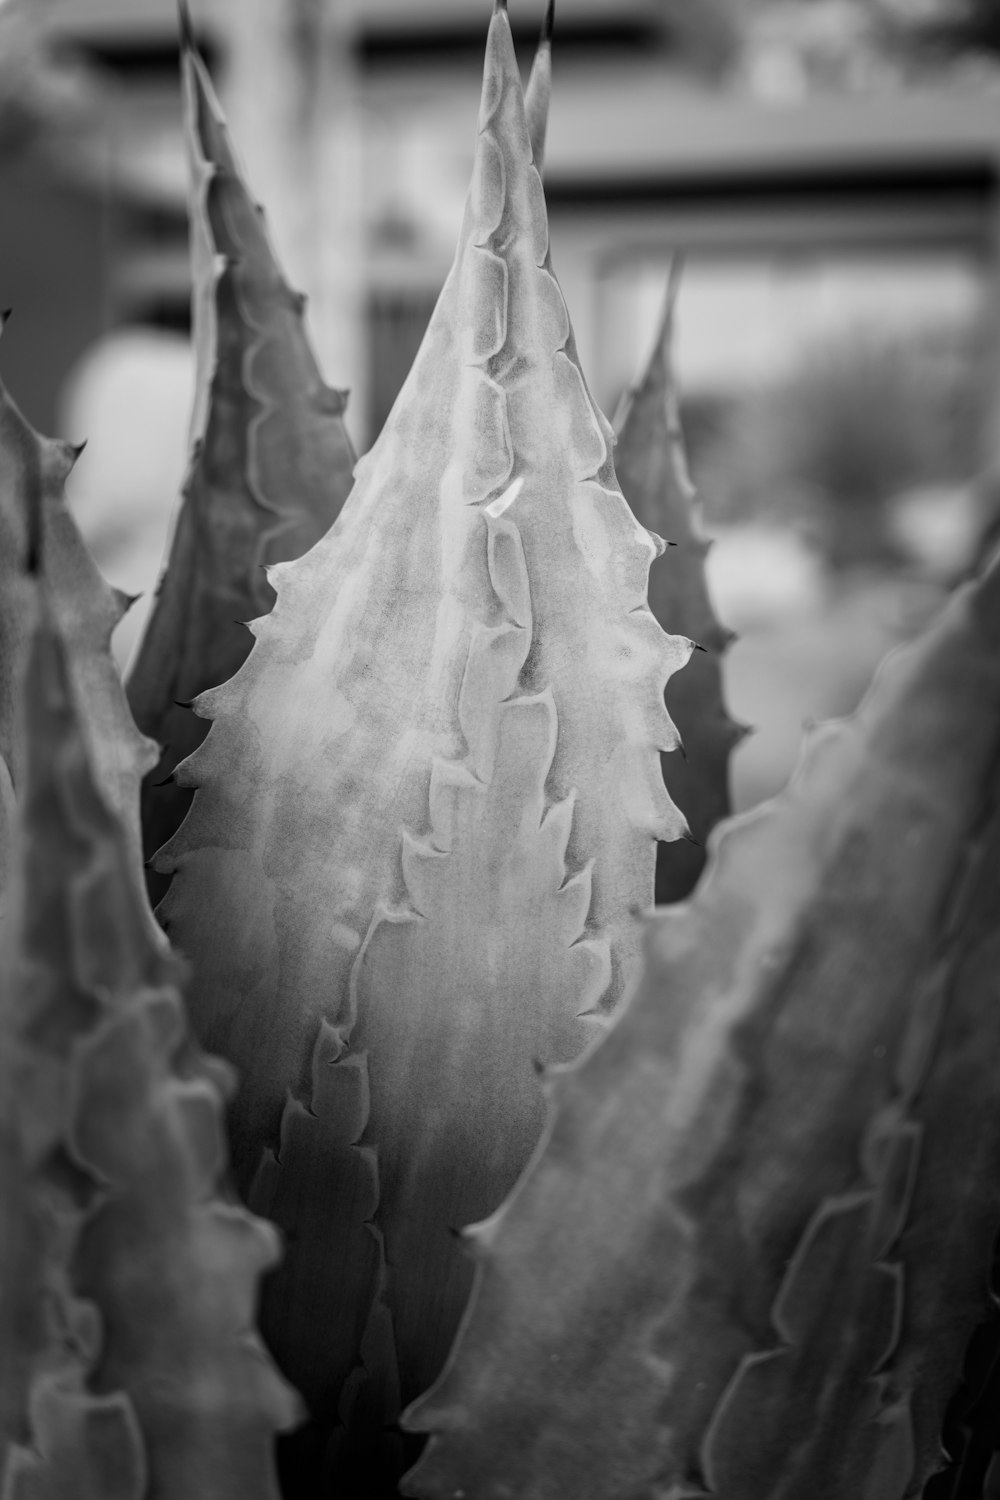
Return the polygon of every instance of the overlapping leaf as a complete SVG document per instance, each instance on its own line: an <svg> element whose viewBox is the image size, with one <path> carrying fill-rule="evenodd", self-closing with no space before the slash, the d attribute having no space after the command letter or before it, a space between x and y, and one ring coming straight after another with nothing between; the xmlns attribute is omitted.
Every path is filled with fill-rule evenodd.
<svg viewBox="0 0 1000 1500"><path fill-rule="evenodd" d="M61 631L74 642L69 667L88 752L101 792L122 820L134 867L140 871L139 784L156 759L156 747L136 730L110 649L110 636L130 601L106 583L92 560L66 507L63 487L79 451L68 444L44 438L35 431L0 384L0 756L6 763L15 792L24 778L25 760L16 705L32 615L26 570L29 547L28 516L39 516L48 573L52 581L53 605Z"/></svg>
<svg viewBox="0 0 1000 1500"><path fill-rule="evenodd" d="M435 1435L406 1492L425 1497L631 1497L696 1496L892 1500L914 1495L939 1462L941 1421L972 1325L986 1309L989 1265L1000 1214L1000 1122L994 1102L1000 1015L996 960L996 780L1000 754L1000 562L960 595L922 642L894 656L854 720L823 732L784 797L724 831L694 898L651 922L641 985L606 1037L578 1064L553 1076L546 1144L502 1210L470 1236L480 1269L463 1332L439 1385L411 1409L406 1425Z"/></svg>
<svg viewBox="0 0 1000 1500"><path fill-rule="evenodd" d="M639 956L635 909L651 904L654 842L683 830L660 777L659 752L676 742L663 702L663 680L687 658L691 643L664 636L646 606L647 571L658 545L630 514L613 475L610 427L592 403L577 362L565 305L549 264L546 218L505 11L499 6L490 29L475 171L457 257L411 374L335 528L302 559L270 571L278 598L238 676L198 701L214 722L206 743L178 772L197 791L189 818L159 860L175 877L160 914L195 965L194 1020L206 1044L236 1062L244 1084L232 1115L237 1173L246 1189L268 1147L254 1191L289 1235L289 1262L269 1292L264 1326L285 1367L328 1423L335 1412L340 1371L365 1368L356 1310L391 1308L404 1386L411 1390L446 1346L458 1296L418 1336L408 1283L438 1273L438 1250L403 1272L390 1242L412 1207L442 1235L464 1206L513 1180L539 1122L532 1055L565 1056L583 1037L578 1010L612 1011ZM490 1140L482 1187L459 1179L473 1140ZM476 1056L478 1118L470 1124L470 1068Z"/></svg>
<svg viewBox="0 0 1000 1500"><path fill-rule="evenodd" d="M186 128L190 156L194 331L197 357L197 386L192 428L193 451L165 567L149 622L129 672L128 693L138 725L164 747L161 759L142 787L146 853L151 854L177 829L190 803L190 791L165 778L203 739L208 726L185 705L199 693L228 679L243 662L253 642L242 624L269 610L273 598L264 567L300 555L331 527L351 486L355 456L342 419L346 397L323 383L305 333L302 298L289 289L278 266L259 211L244 183L207 72L187 35L183 58ZM161 895L166 882L153 874L150 891Z"/></svg>
<svg viewBox="0 0 1000 1500"><path fill-rule="evenodd" d="M658 904L668 904L688 896L704 866L706 840L712 828L730 813L729 766L731 752L746 730L729 716L723 698L722 657L733 636L718 621L709 596L704 561L709 545L698 521L695 492L689 478L680 423L678 394L672 355L674 310L680 277L679 261L673 262L663 319L646 369L638 385L628 393L617 421L616 471L625 496L640 521L673 543L650 569L649 605L664 630L690 637L703 647L666 685L666 702L685 749L663 756L663 775L671 796L687 817L693 838L659 846L655 895Z"/></svg>
<svg viewBox="0 0 1000 1500"><path fill-rule="evenodd" d="M0 1486L5 1500L188 1500L198 1496L274 1499L273 1432L295 1420L298 1402L271 1364L252 1326L257 1282L278 1254L274 1230L218 1195L225 1158L222 1115L229 1073L199 1055L185 1036L179 965L150 932L144 890L120 822L110 810L92 772L69 649L43 595L41 617L30 638L24 680L23 763L13 877L14 911L7 921L0 987L0 1187L4 1204L0 1240Z"/></svg>

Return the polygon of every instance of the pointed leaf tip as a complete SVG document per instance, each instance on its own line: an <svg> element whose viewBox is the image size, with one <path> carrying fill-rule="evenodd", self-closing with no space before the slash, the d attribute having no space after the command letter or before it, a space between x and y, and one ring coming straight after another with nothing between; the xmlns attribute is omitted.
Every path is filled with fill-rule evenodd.
<svg viewBox="0 0 1000 1500"><path fill-rule="evenodd" d="M544 17L540 41L540 45L547 45L551 44L554 26L555 0L549 0Z"/></svg>
<svg viewBox="0 0 1000 1500"><path fill-rule="evenodd" d="M179 29L183 51L192 53L196 51L193 23L188 0L177 0Z"/></svg>
<svg viewBox="0 0 1000 1500"><path fill-rule="evenodd" d="M525 92L525 106L531 140L533 160L539 174L543 174L545 149L552 83L551 40L554 18L554 0L549 0L543 21L542 28Z"/></svg>

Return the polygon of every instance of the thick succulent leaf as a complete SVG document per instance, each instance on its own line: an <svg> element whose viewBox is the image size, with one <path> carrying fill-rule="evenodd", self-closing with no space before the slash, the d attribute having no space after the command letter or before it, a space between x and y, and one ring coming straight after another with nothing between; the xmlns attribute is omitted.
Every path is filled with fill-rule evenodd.
<svg viewBox="0 0 1000 1500"><path fill-rule="evenodd" d="M327 1408L331 1392L298 1365L297 1340L282 1337L283 1275L312 1287L307 1314L327 1332L326 1369L357 1361L356 1323L341 1301L372 1252L371 1221L387 1238L405 1204L424 1194L421 1216L445 1227L456 1206L435 1141L467 1151L468 1059L478 1049L507 1076L482 1082L477 1131L497 1141L496 1184L513 1179L538 1122L530 1060L539 1044L565 1056L579 1008L613 1009L638 958L637 909L651 905L655 838L676 836L684 827L663 786L658 753L676 742L663 702L663 680L687 658L691 643L664 636L646 606L647 571L658 545L630 514L613 475L610 427L592 403L577 361L565 305L549 264L546 218L505 11L497 10L490 29L475 173L456 260L409 378L335 528L300 561L270 570L278 598L238 676L197 703L214 721L206 743L177 773L198 788L190 816L159 860L175 877L160 914L195 967L194 1022L206 1044L237 1063L244 1087L232 1113L236 1170L245 1189L266 1146L267 1202L290 1239L288 1266L269 1290L268 1337L315 1410ZM310 1246L283 1208L321 1195L339 1216L325 1244ZM552 978L552 1003L569 1009L554 1023L539 996L530 1022L530 963ZM418 1119L426 1138L412 1143L413 1186L404 1187L398 1119ZM396 1208L373 1179L384 1150ZM400 1351L404 1369L423 1370L430 1353ZM316 1068L325 1080L318 1109L309 1092ZM416 1038L434 1008L435 1040ZM435 1351L448 1339L443 1325L427 1334ZM441 1099L440 1119L419 1108L428 1098ZM387 1296L409 1298L393 1271ZM592 975L605 965L601 996Z"/></svg>
<svg viewBox="0 0 1000 1500"><path fill-rule="evenodd" d="M637 386L627 393L617 420L616 472L627 500L641 522L673 543L650 569L649 605L664 630L690 637L703 647L666 685L666 703L685 747L662 757L663 775L671 796L687 818L694 840L660 845L657 859L656 904L667 904L685 898L693 888L705 863L705 843L712 828L730 813L729 764L731 752L746 730L729 717L723 698L722 656L733 636L717 620L708 592L704 562L709 544L699 524L695 492L689 477L680 422L677 384L672 359L674 312L680 277L679 261L673 261L663 317L647 368Z"/></svg>
<svg viewBox="0 0 1000 1500"><path fill-rule="evenodd" d="M548 0L541 33L525 92L525 110L534 164L540 175L543 171L545 147L552 86L552 62L551 55L555 0Z"/></svg>
<svg viewBox="0 0 1000 1500"><path fill-rule="evenodd" d="M441 1381L407 1413L407 1427L435 1434L407 1489L418 1496L540 1497L796 1496L903 1500L936 1464L945 1396L960 1370L962 1343L987 1296L987 1269L999 1215L1000 1123L996 1115L997 969L985 967L996 944L993 826L983 859L982 817L1000 752L1000 565L957 597L925 640L890 659L857 717L820 735L782 799L724 829L693 899L651 920L640 985L599 1046L550 1080L553 1109L543 1147L501 1211L469 1234L480 1267L463 1330ZM968 916L960 916L952 891L973 882Z"/></svg>
<svg viewBox="0 0 1000 1500"><path fill-rule="evenodd" d="M948 1403L960 1384L969 1337L997 1317L990 1282L1000 1215L1000 1123L992 1065L1000 1047L1000 780L997 768L939 928L940 944L915 995L897 1052L894 1095L870 1121L861 1143L862 1189L844 1200L823 1202L795 1252L773 1311L778 1348L744 1357L714 1417L702 1451L706 1476L718 1492L792 1500L803 1493L891 1500L921 1493L927 1478L942 1466L942 1430ZM789 1453L788 1432L810 1428L814 1439ZM824 1250L838 1236L844 1264L825 1262ZM980 1416L995 1434L995 1410ZM977 1493L967 1468L965 1495ZM985 1394L978 1386L966 1394L974 1400Z"/></svg>
<svg viewBox="0 0 1000 1500"><path fill-rule="evenodd" d="M955 1460L953 1496L973 1495L997 1438L996 1405L1000 1367L995 1242L1000 1213L1000 1121L989 1063L1000 1054L1000 783L998 777L964 876L954 896L948 944L928 982L930 993L920 1008L928 1022L911 1047L910 1073L916 1080L922 1068L928 1073L911 1112L924 1128L912 1207L899 1246L906 1290L900 1340L893 1364L897 1384L911 1388L917 1477L936 1466L942 1413L955 1393L963 1370L964 1443L946 1432L946 1444ZM928 1070L927 1057L933 1047L935 1060ZM947 1488L936 1491L936 1500L944 1500Z"/></svg>
<svg viewBox="0 0 1000 1500"><path fill-rule="evenodd" d="M26 572L29 545L28 516L39 515L55 616L69 646L69 669L89 755L101 792L122 820L135 870L141 870L142 859L139 826L139 789L141 777L156 761L156 747L136 730L110 649L110 636L130 601L106 583L90 556L64 501L64 484L79 452L68 444L39 436L0 384L0 751L16 791L25 777L25 760L16 702L33 615Z"/></svg>
<svg viewBox="0 0 1000 1500"><path fill-rule="evenodd" d="M258 1278L278 1257L275 1231L219 1195L225 1157L222 1115L230 1072L200 1055L185 1035L179 963L149 931L143 883L131 860L120 821L111 812L92 773L67 650L46 606L31 639L25 676L24 777L19 799L14 913L9 918L0 1013L2 1083L0 1130L4 1231L0 1259L0 1409L4 1500L62 1497L257 1497L274 1500L273 1433L296 1420L298 1401L271 1364L252 1326Z"/></svg>
<svg viewBox="0 0 1000 1500"><path fill-rule="evenodd" d="M163 746L162 758L143 785L143 821L147 853L152 854L177 829L190 803L191 791L166 779L175 765L201 743L208 726L185 706L195 695L228 679L243 662L253 642L243 623L269 610L274 597L264 570L267 564L299 556L331 527L351 486L355 456L343 419L346 396L324 385L304 329L302 298L288 288L277 263L260 213L243 180L210 79L188 36L183 55L186 130L190 160L194 330L197 364L191 459L157 597L128 676L129 698L139 726ZM166 882L153 873L150 893L162 895Z"/></svg>

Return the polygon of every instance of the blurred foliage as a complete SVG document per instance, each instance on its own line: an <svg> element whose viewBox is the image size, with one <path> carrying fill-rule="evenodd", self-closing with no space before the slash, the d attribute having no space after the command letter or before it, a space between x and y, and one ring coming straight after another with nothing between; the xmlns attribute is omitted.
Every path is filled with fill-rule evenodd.
<svg viewBox="0 0 1000 1500"><path fill-rule="evenodd" d="M881 12L894 37L901 43L944 56L972 51L1000 54L1000 6L994 0L908 0L876 0L875 8Z"/></svg>
<svg viewBox="0 0 1000 1500"><path fill-rule="evenodd" d="M834 567L898 561L889 518L889 505L901 496L927 486L967 483L975 463L977 424L977 358L969 339L950 331L891 338L857 332L807 350L783 378L744 397L689 404L686 419L692 467L713 520L766 519L795 524L814 540Z"/></svg>
<svg viewBox="0 0 1000 1500"><path fill-rule="evenodd" d="M745 16L728 0L661 0L661 16L664 43L672 55L694 72L710 77L719 78L727 75L738 61L742 46L742 32Z"/></svg>
<svg viewBox="0 0 1000 1500"><path fill-rule="evenodd" d="M861 89L968 76L970 71L995 77L1000 45L1000 3L996 0L711 0L709 10L725 9L737 29L738 43L734 73L757 92L795 94L817 87Z"/></svg>

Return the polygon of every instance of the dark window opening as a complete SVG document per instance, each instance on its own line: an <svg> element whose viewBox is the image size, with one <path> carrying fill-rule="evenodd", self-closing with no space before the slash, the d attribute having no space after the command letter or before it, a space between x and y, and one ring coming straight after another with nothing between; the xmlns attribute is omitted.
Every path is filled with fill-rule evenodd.
<svg viewBox="0 0 1000 1500"><path fill-rule="evenodd" d="M143 87L162 81L174 81L178 78L180 38L168 33L149 37L77 37L60 39L55 46L56 53L71 61L80 63L111 75L122 85ZM209 36L196 33L197 46L210 73L214 73L218 60L218 47Z"/></svg>
<svg viewBox="0 0 1000 1500"><path fill-rule="evenodd" d="M415 28L380 28L361 33L355 45L359 62L366 67L403 66L437 61L464 65L481 62L483 43L482 26L477 24ZM637 18L602 22L584 19L559 23L558 50L560 59L579 59L583 54L605 60L611 55L635 57L653 48L661 49L671 42L664 21ZM512 21L515 47L527 63L539 38L537 21L529 24Z"/></svg>

